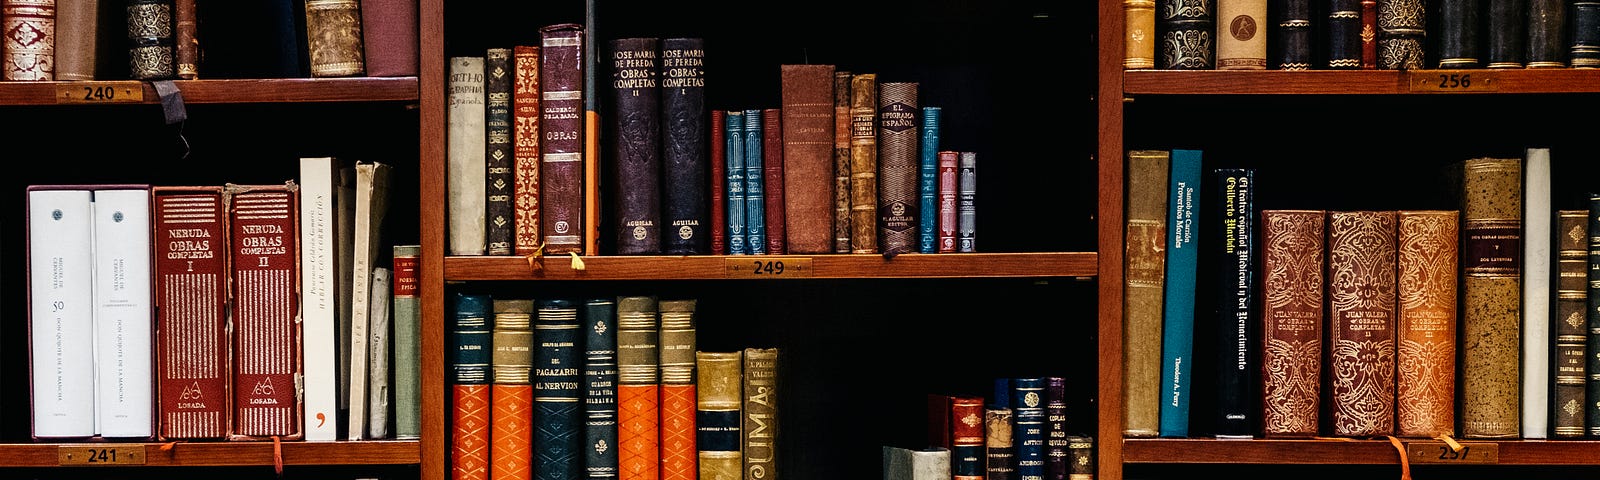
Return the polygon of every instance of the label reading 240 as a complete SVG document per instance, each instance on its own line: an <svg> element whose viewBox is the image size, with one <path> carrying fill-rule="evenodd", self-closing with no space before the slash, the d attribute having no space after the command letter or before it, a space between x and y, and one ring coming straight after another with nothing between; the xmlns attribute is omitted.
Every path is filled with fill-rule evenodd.
<svg viewBox="0 0 1600 480"><path fill-rule="evenodd" d="M56 84L56 104L92 104L115 103L140 103L144 101L143 85L137 81L89 81L85 82L60 82Z"/></svg>

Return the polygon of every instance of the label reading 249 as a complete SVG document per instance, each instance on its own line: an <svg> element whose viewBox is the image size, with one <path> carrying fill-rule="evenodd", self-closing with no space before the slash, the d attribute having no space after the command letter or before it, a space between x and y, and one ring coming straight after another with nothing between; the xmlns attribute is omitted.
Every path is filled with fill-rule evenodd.
<svg viewBox="0 0 1600 480"><path fill-rule="evenodd" d="M754 255L729 257L725 259L725 278L762 279L801 278L812 276L812 259L807 257L768 256Z"/></svg>

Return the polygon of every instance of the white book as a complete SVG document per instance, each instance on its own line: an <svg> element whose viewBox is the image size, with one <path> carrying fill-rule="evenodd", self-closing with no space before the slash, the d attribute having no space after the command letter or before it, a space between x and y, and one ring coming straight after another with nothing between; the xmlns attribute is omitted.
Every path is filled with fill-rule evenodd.
<svg viewBox="0 0 1600 480"><path fill-rule="evenodd" d="M369 413L368 438L379 439L388 437L387 427L390 416L390 390L391 380L389 372L391 351L390 344L391 313L390 304L392 293L390 269L383 267L374 267L372 275L370 308L369 377L369 392L368 409Z"/></svg>
<svg viewBox="0 0 1600 480"><path fill-rule="evenodd" d="M97 190L93 192L94 232L94 279L93 286L97 389L96 400L100 436L110 438L147 438L153 436L153 330L151 198L149 188L138 188Z"/></svg>
<svg viewBox="0 0 1600 480"><path fill-rule="evenodd" d="M449 65L447 123L447 183L448 249L451 255L484 255L486 248L487 186L486 156L484 56L471 57L451 57Z"/></svg>
<svg viewBox="0 0 1600 480"><path fill-rule="evenodd" d="M93 307L92 303L93 247L92 196L88 190L30 190L28 194L27 245L28 252L32 435L41 438L92 437L95 433L95 399Z"/></svg>
<svg viewBox="0 0 1600 480"><path fill-rule="evenodd" d="M1543 439L1548 437L1549 368L1550 310L1555 298L1550 291L1552 264L1552 208L1550 152L1548 148L1527 148L1524 167L1523 230L1523 246L1522 357L1522 420L1521 431L1523 438Z"/></svg>
<svg viewBox="0 0 1600 480"><path fill-rule="evenodd" d="M338 212L339 208L340 170L344 163L332 157L309 157L300 159L299 171L300 219L301 304L304 375L303 395L305 411L303 427L306 441L337 441L339 381L339 317L341 300L347 296L339 290L340 271L337 260L339 251L338 236L341 229Z"/></svg>
<svg viewBox="0 0 1600 480"><path fill-rule="evenodd" d="M382 240L382 227L387 208L387 192L390 166L377 162L356 162L355 212L353 271L351 338L349 356L350 367L349 406L347 440L358 440L366 438L368 414L369 360L371 321L371 293L373 269L377 266L376 260Z"/></svg>

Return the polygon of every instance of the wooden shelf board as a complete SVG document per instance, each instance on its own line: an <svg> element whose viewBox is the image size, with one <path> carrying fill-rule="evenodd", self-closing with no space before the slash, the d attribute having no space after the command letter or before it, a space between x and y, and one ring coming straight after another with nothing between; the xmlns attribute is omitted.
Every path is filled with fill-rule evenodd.
<svg viewBox="0 0 1600 480"><path fill-rule="evenodd" d="M1399 453L1388 440L1361 440L1315 439L1291 440L1143 439L1125 438L1122 449L1123 462L1131 464L1234 463L1251 464L1399 464ZM1593 465L1600 456L1600 441L1562 440L1516 440L1502 441L1457 439L1466 442L1489 442L1499 444L1498 464L1533 465ZM1434 441L1430 439L1403 439L1403 442Z"/></svg>
<svg viewBox="0 0 1600 480"><path fill-rule="evenodd" d="M217 441L213 442L177 442L168 451L162 451L163 443L104 443L100 442L12 444L0 444L0 467L60 467L60 447L134 447L143 445L146 458L145 466L273 466L273 443L269 441ZM281 442L283 463L287 465L395 465L418 464L420 460L418 440L377 440L353 442L317 442L289 441Z"/></svg>
<svg viewBox="0 0 1600 480"><path fill-rule="evenodd" d="M1281 70L1227 71L1128 70L1123 73L1123 90L1126 95L1159 94L1190 95L1222 94L1237 95L1271 94L1277 95L1312 94L1457 94L1453 93L1414 93L1409 82L1412 75L1437 75L1440 70L1422 70L1407 72L1384 70L1329 70L1285 71ZM1546 69L1488 70L1453 70L1447 71L1474 74L1479 78L1492 75L1497 87L1492 91L1463 91L1458 94L1487 93L1511 94L1554 93L1588 93L1600 91L1600 69L1553 68Z"/></svg>
<svg viewBox="0 0 1600 480"><path fill-rule="evenodd" d="M178 80L173 82L182 94L185 104L225 103L265 103L419 101L418 77L351 77L345 78L230 79L194 80ZM0 82L0 105L58 105L57 86L87 85L99 82ZM143 104L159 103L159 98L150 82L143 82Z"/></svg>
<svg viewBox="0 0 1600 480"><path fill-rule="evenodd" d="M880 255L866 254L851 254L720 256L599 256L581 257L586 269L580 271L572 269L570 257L545 257L542 272L536 274L524 256L448 256L444 261L445 279L450 281L473 280L639 280L728 279L728 262L753 262L765 259L783 259L806 258L811 260L812 270L811 278L937 278L960 277L1094 277L1098 272L1097 255L1093 252L1052 252L1048 253L978 253L906 254L887 260Z"/></svg>

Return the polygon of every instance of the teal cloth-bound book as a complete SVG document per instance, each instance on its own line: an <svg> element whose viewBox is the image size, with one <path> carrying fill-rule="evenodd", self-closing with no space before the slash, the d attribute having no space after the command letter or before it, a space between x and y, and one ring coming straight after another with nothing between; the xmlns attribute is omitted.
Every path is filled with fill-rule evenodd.
<svg viewBox="0 0 1600 480"><path fill-rule="evenodd" d="M1196 284L1200 212L1201 150L1174 149L1171 153L1169 226L1168 230L1163 325L1161 385L1164 393L1160 398L1159 433L1160 437L1186 437L1188 433Z"/></svg>
<svg viewBox="0 0 1600 480"><path fill-rule="evenodd" d="M744 113L744 144L745 190L745 216L746 244L749 254L767 254L765 224L765 206L763 156L763 132L762 111L758 109L746 109Z"/></svg>
<svg viewBox="0 0 1600 480"><path fill-rule="evenodd" d="M747 246L746 221L747 215L745 209L747 202L745 189L746 183L745 176L746 172L744 156L744 112L740 110L729 110L727 114L725 125L726 145L725 149L726 191L726 215L727 255L743 255L751 253Z"/></svg>
<svg viewBox="0 0 1600 480"><path fill-rule="evenodd" d="M920 253L937 253L938 179L938 157L941 121L941 107L922 107L922 113L919 170L919 183L920 215L918 227Z"/></svg>

